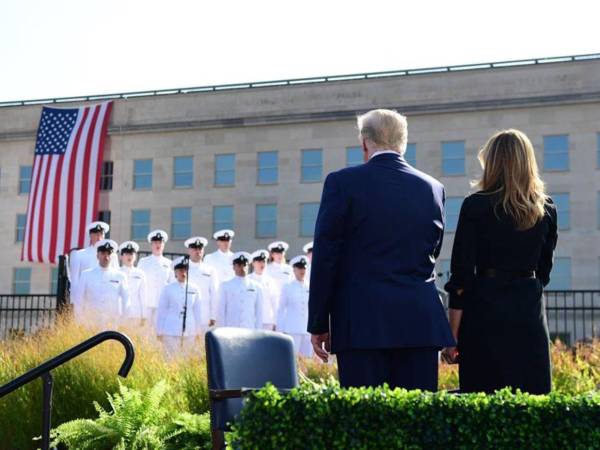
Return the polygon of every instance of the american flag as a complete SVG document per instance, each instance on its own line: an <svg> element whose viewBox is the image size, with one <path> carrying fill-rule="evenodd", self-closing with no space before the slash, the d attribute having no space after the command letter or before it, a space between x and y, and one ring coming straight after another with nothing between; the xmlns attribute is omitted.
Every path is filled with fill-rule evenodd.
<svg viewBox="0 0 600 450"><path fill-rule="evenodd" d="M86 243L86 225L97 218L98 208L99 182L106 134L113 102L105 102L97 105L68 109L44 107L41 116L36 143L27 213L27 217L21 259L25 261L51 263L56 263L59 256L76 247L83 247Z"/></svg>

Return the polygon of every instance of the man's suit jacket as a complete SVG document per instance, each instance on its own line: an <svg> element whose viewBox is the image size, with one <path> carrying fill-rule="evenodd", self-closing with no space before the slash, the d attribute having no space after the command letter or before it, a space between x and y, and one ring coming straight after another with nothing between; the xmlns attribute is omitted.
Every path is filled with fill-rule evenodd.
<svg viewBox="0 0 600 450"><path fill-rule="evenodd" d="M330 331L333 352L352 349L371 349L413 347L443 347L455 345L444 310L434 283L434 265L442 244L444 228L444 210L445 194L443 185L433 178L411 167L400 155L385 153L371 158L367 163L330 173L326 178L316 225L311 272L308 331L314 335Z"/></svg>

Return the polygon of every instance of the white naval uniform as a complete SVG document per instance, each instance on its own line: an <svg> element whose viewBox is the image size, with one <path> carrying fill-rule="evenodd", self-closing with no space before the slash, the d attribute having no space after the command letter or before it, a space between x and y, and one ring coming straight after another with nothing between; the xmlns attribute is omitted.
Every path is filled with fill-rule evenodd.
<svg viewBox="0 0 600 450"><path fill-rule="evenodd" d="M201 330L201 326L204 322L208 322L208 318L202 316L201 295L200 289L193 282L188 282L187 287L187 296L186 329L182 340L184 308L186 304L186 283L175 281L164 287L160 296L157 314L156 329L157 335L162 337L168 352L171 355L175 355L183 344L185 352L191 350L194 343L194 339Z"/></svg>
<svg viewBox="0 0 600 450"><path fill-rule="evenodd" d="M121 321L129 305L129 295L127 278L121 271L111 267L105 268L98 266L82 272L72 299L76 319L81 322L93 324L106 329L112 325L117 324Z"/></svg>
<svg viewBox="0 0 600 450"><path fill-rule="evenodd" d="M218 250L214 252L209 254L204 257L204 263L209 265L214 268L217 272L217 276L220 283L222 283L231 279L235 276L232 263L234 253L230 251L228 252L223 252Z"/></svg>
<svg viewBox="0 0 600 450"><path fill-rule="evenodd" d="M263 301L262 288L258 283L247 276L243 277L236 276L232 279L221 283L219 290L219 299L218 303L219 311L217 322L218 326L238 327L252 329L262 329L263 317Z"/></svg>
<svg viewBox="0 0 600 450"><path fill-rule="evenodd" d="M265 271L266 275L270 276L274 280L279 291L281 291L282 287L287 283L294 279L293 270L291 266L286 263L280 263L272 262L266 265Z"/></svg>
<svg viewBox="0 0 600 450"><path fill-rule="evenodd" d="M201 297L200 301L201 305L203 321L201 325L202 331L205 332L208 328L208 324L209 320L216 320L218 312L217 301L218 303L218 289L219 283L217 271L211 266L203 262L197 263L189 260L189 281L193 283L200 289Z"/></svg>
<svg viewBox="0 0 600 450"><path fill-rule="evenodd" d="M93 268L98 266L97 251L96 246L92 245L82 249L72 252L69 262L69 278L71 285L71 291L74 291L83 271ZM118 258L115 251L111 255L110 266L115 269L119 268Z"/></svg>
<svg viewBox="0 0 600 450"><path fill-rule="evenodd" d="M143 319L147 318L148 314L146 310L147 288L147 283L145 273L140 269L135 267L121 266L120 271L126 276L128 284L130 301L129 306L126 312L126 317L130 319Z"/></svg>
<svg viewBox="0 0 600 450"><path fill-rule="evenodd" d="M284 285L281 292L277 323L277 330L290 335L294 340L295 351L306 357L312 356L313 352L312 346L310 340L310 335L307 331L308 315L309 283L305 280L303 283L295 279Z"/></svg>
<svg viewBox="0 0 600 450"><path fill-rule="evenodd" d="M164 256L150 255L140 259L137 267L142 270L145 274L147 282L147 289L146 306L149 319L153 325L156 320L156 310L158 307L161 293L164 287L175 280L174 274L172 268L172 261Z"/></svg>
<svg viewBox="0 0 600 450"><path fill-rule="evenodd" d="M279 302L279 291L274 280L263 272L262 276L254 272L247 276L260 284L263 290L263 327L266 329L272 329L272 326L276 324L277 314Z"/></svg>

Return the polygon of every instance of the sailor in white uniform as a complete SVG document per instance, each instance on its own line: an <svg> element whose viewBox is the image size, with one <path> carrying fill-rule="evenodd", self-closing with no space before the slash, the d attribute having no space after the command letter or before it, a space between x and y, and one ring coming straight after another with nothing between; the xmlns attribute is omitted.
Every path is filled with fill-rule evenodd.
<svg viewBox="0 0 600 450"><path fill-rule="evenodd" d="M208 242L206 238L198 236L187 239L184 244L188 250L189 258L189 281L197 286L201 292L201 297L202 317L207 319L205 323L200 324L203 333L207 331L209 327L215 324L218 311L217 305L218 299L218 290L219 282L217 272L213 267L203 262L204 250Z"/></svg>
<svg viewBox="0 0 600 450"><path fill-rule="evenodd" d="M307 280L305 278L308 259L304 254L291 259L291 263L294 273L294 280L284 285L281 293L277 324L277 330L288 334L293 338L295 351L301 355L307 357L311 357L313 353L310 334L306 331L308 320L308 309L309 287Z"/></svg>
<svg viewBox="0 0 600 450"><path fill-rule="evenodd" d="M257 250L251 254L253 271L248 277L260 284L263 290L263 328L269 330L274 330L275 328L279 298L279 291L273 279L264 273L269 254L268 250Z"/></svg>
<svg viewBox="0 0 600 450"><path fill-rule="evenodd" d="M78 322L95 326L102 329L108 329L121 323L129 305L129 294L126 276L120 270L111 267L111 257L118 248L117 243L111 240L103 239L95 244L97 255L98 265L82 272L72 299L75 317Z"/></svg>
<svg viewBox="0 0 600 450"><path fill-rule="evenodd" d="M184 355L188 354L194 349L195 339L201 331L203 323L207 322L208 318L202 316L201 296L200 289L190 281L187 275L189 265L187 257L181 257L174 260L175 281L167 285L161 292L157 314L156 331L159 338L163 343L169 356Z"/></svg>
<svg viewBox="0 0 600 450"><path fill-rule="evenodd" d="M306 279L310 284L311 265L312 261L312 257L313 247L314 243L311 241L303 246L303 251L308 259L308 263L306 275Z"/></svg>
<svg viewBox="0 0 600 450"><path fill-rule="evenodd" d="M151 326L156 325L156 313L161 292L164 287L175 280L172 268L172 261L163 256L164 247L168 239L168 234L163 230L158 229L153 231L148 234L147 239L151 246L152 255L140 259L138 266L145 274L147 282L147 291L146 304L147 318Z"/></svg>
<svg viewBox="0 0 600 450"><path fill-rule="evenodd" d="M209 254L204 258L204 262L214 268L217 272L218 279L221 283L233 278L234 274L232 266L233 252L231 251L232 241L235 236L234 230L224 229L218 231L213 234L213 237L216 241L218 249L214 252Z"/></svg>
<svg viewBox="0 0 600 450"><path fill-rule="evenodd" d="M236 327L252 329L262 329L263 319L263 299L261 286L255 281L248 278L248 269L251 258L250 254L246 252L238 252L234 254L233 262L234 278L221 283L219 290L219 312L217 322L218 326Z"/></svg>
<svg viewBox="0 0 600 450"><path fill-rule="evenodd" d="M139 248L138 244L132 241L125 241L119 247L120 258L122 263L120 270L126 277L128 282L130 303L126 313L126 317L131 325L135 325L144 326L148 314L146 310L147 288L147 283L145 273L140 269L134 266Z"/></svg>
<svg viewBox="0 0 600 450"><path fill-rule="evenodd" d="M286 263L285 254L289 247L287 243L283 241L276 241L269 244L268 247L272 261L266 266L265 273L274 279L279 290L288 282L293 279L293 272L291 267Z"/></svg>
<svg viewBox="0 0 600 450"><path fill-rule="evenodd" d="M97 252L95 246L96 243L105 238L105 235L110 231L110 227L106 222L97 221L89 223L87 229L90 240L90 245L83 249L73 251L70 255L69 272L69 277L71 285L71 292L75 290L81 274L83 271L97 266L98 264ZM118 269L119 267L117 255L113 252L110 263L113 268Z"/></svg>

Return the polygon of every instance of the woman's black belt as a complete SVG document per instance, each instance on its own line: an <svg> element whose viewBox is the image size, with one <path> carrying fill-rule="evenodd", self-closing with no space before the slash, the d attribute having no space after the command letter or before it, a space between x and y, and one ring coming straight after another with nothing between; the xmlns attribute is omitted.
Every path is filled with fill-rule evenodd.
<svg viewBox="0 0 600 450"><path fill-rule="evenodd" d="M505 280L510 280L520 278L535 278L535 271L529 271L525 270L517 271L513 271L494 269L485 269L481 271L477 270L477 275L481 277L488 278L495 278Z"/></svg>

